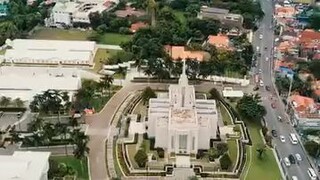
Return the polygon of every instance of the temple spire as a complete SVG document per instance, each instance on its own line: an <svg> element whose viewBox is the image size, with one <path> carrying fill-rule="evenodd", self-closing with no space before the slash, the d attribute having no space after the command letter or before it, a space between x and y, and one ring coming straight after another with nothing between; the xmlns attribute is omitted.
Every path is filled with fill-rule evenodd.
<svg viewBox="0 0 320 180"><path fill-rule="evenodd" d="M179 85L183 86L187 86L188 84L188 79L186 73L186 62L184 58L183 61L182 74L180 76L179 81Z"/></svg>

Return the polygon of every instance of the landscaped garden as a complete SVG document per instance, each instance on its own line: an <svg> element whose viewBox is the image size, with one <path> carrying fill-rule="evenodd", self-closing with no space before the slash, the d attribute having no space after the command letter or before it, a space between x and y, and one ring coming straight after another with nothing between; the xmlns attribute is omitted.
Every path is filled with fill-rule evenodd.
<svg viewBox="0 0 320 180"><path fill-rule="evenodd" d="M108 59L109 58L113 56L118 52L119 52L119 50L103 49L98 49L96 52L94 59L94 63L95 63L93 70L95 72L99 72L102 68L103 65L107 63Z"/></svg>
<svg viewBox="0 0 320 180"><path fill-rule="evenodd" d="M32 39L36 39L57 40L82 40L80 41L88 40L92 34L91 35L92 31L86 30L85 31L76 29L67 29L69 30L58 29L42 28L40 29L35 31L30 37ZM122 43L129 41L131 38L131 36L117 33L104 33L97 38L97 43L104 44L116 45L120 45Z"/></svg>
<svg viewBox="0 0 320 180"><path fill-rule="evenodd" d="M49 160L49 164L50 168L48 173L49 179L54 177L58 178L59 177L71 176L73 177L75 176L77 180L89 180L88 167L87 160L86 158L81 160L76 158L72 156L51 156Z"/></svg>

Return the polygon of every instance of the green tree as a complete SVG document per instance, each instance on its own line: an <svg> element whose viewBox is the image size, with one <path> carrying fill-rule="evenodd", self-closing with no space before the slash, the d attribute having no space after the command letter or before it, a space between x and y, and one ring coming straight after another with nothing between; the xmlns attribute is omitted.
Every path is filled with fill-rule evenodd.
<svg viewBox="0 0 320 180"><path fill-rule="evenodd" d="M209 162L210 160L212 162L213 161L220 156L220 155L217 149L215 148L210 148L208 151Z"/></svg>
<svg viewBox="0 0 320 180"><path fill-rule="evenodd" d="M109 75L105 75L101 77L100 80L99 84L103 91L105 91L107 88L109 92L109 97L111 97L111 86L114 80L115 79L111 76Z"/></svg>
<svg viewBox="0 0 320 180"><path fill-rule="evenodd" d="M228 150L228 144L226 143L222 143L224 142L216 144L217 152L218 150L219 155L221 155L227 152Z"/></svg>
<svg viewBox="0 0 320 180"><path fill-rule="evenodd" d="M316 12L312 14L309 18L309 23L312 28L318 31L319 29L320 31L320 26L319 22L320 20L320 16L319 12Z"/></svg>
<svg viewBox="0 0 320 180"><path fill-rule="evenodd" d="M80 132L80 130L75 128L72 134L71 133L73 142L74 143L76 147L75 148L73 154L74 152L74 157L75 157L80 160L82 170L83 172L83 160L90 151L90 150L87 146L88 140L89 142L89 137L84 134L84 132Z"/></svg>
<svg viewBox="0 0 320 180"><path fill-rule="evenodd" d="M148 103L150 98L156 98L156 94L150 87L146 87L143 91L141 95L144 106L147 102Z"/></svg>
<svg viewBox="0 0 320 180"><path fill-rule="evenodd" d="M2 96L0 100L0 106L5 107L7 107L9 104L10 106L11 98L3 96Z"/></svg>
<svg viewBox="0 0 320 180"><path fill-rule="evenodd" d="M209 92L210 96L211 99L220 100L222 99L222 97L220 93L216 88L212 88Z"/></svg>
<svg viewBox="0 0 320 180"><path fill-rule="evenodd" d="M23 101L19 98L17 98L13 100L13 104L17 107L20 108L24 106L24 101Z"/></svg>
<svg viewBox="0 0 320 180"><path fill-rule="evenodd" d="M229 153L225 153L220 159L220 166L222 170L226 170L229 169L230 166L231 168L232 162L228 154Z"/></svg>
<svg viewBox="0 0 320 180"><path fill-rule="evenodd" d="M260 121L266 113L266 111L265 107L260 104L261 103L261 99L259 95L257 94L245 94L238 102L236 106L237 109L239 113L244 119Z"/></svg>
<svg viewBox="0 0 320 180"><path fill-rule="evenodd" d="M134 158L139 167L145 167L148 160L148 157L146 153L143 149L139 149L135 155Z"/></svg>
<svg viewBox="0 0 320 180"><path fill-rule="evenodd" d="M304 143L304 146L309 155L315 158L316 157L319 155L320 145L314 141L308 141Z"/></svg>
<svg viewBox="0 0 320 180"><path fill-rule="evenodd" d="M258 144L257 147L256 151L258 152L258 158L260 159L264 158L263 157L264 152L265 154L266 148L265 144Z"/></svg>

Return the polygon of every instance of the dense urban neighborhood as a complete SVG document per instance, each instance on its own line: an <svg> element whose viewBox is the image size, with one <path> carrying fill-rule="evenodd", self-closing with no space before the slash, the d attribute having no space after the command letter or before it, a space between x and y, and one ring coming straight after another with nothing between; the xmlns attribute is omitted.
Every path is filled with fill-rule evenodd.
<svg viewBox="0 0 320 180"><path fill-rule="evenodd" d="M1 180L69 180L167 179L172 180L221 179L262 180L318 180L320 175L320 3L314 0L105 0L0 0L0 166Z"/></svg>

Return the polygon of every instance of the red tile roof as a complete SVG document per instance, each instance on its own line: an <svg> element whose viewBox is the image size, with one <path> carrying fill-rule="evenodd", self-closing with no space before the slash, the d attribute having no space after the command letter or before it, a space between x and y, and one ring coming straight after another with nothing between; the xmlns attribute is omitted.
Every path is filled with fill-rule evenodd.
<svg viewBox="0 0 320 180"><path fill-rule="evenodd" d="M197 59L199 61L203 61L205 56L205 52L203 51L186 51L184 46L173 46L167 45L164 47L167 52L174 60L185 59L189 58L192 59Z"/></svg>
<svg viewBox="0 0 320 180"><path fill-rule="evenodd" d="M230 41L228 36L220 33L219 34L215 36L216 35L209 35L208 39L208 43L217 47L218 48L226 49L230 48Z"/></svg>
<svg viewBox="0 0 320 180"><path fill-rule="evenodd" d="M134 33L140 29L140 28L144 28L148 26L149 25L143 22L139 22L131 24L130 31Z"/></svg>

